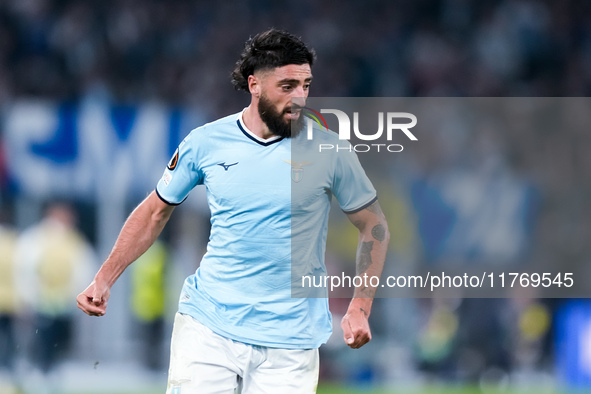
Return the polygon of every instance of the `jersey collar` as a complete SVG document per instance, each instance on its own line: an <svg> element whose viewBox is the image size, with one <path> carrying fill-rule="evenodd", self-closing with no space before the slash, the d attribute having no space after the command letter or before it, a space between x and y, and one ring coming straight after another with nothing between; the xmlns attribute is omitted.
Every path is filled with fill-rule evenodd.
<svg viewBox="0 0 591 394"><path fill-rule="evenodd" d="M268 146L275 143L280 141L284 138L279 136L274 136L267 139L264 139L256 135L251 131L247 128L243 120L243 116L244 110L238 115L237 124L240 129L243 133L245 135L250 139L259 144L263 146Z"/></svg>

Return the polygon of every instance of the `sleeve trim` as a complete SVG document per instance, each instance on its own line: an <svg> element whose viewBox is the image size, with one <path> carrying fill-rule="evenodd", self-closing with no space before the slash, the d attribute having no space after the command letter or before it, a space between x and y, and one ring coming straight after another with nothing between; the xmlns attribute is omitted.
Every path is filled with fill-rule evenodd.
<svg viewBox="0 0 591 394"><path fill-rule="evenodd" d="M156 187L155 191L157 195L160 199L161 200L168 205L173 206L177 206L181 204L184 200L178 203L173 203L169 201L162 197Z"/></svg>
<svg viewBox="0 0 591 394"><path fill-rule="evenodd" d="M353 210L347 211L348 210L343 210L344 213L349 214L353 214L359 212L373 204L373 203L377 201L378 198L377 195L375 197L370 200L370 201L358 208Z"/></svg>

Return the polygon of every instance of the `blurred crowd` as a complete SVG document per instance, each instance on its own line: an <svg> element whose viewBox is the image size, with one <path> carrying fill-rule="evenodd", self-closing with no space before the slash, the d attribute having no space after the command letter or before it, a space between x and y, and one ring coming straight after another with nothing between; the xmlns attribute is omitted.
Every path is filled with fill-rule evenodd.
<svg viewBox="0 0 591 394"><path fill-rule="evenodd" d="M3 386L9 386L11 382L6 380L4 374L14 374L20 366L29 370L29 383L35 380L36 372L41 376L49 375L70 352L74 334L78 327L74 325L74 299L83 283L89 280L96 259L91 245L78 230L76 212L70 204L58 201L46 204L42 219L22 231L16 230L7 218L3 218L0 229L0 380ZM43 386L52 386L47 382L43 382Z"/></svg>
<svg viewBox="0 0 591 394"><path fill-rule="evenodd" d="M38 221L20 230L12 224L8 214L0 218L0 393L61 393L63 389L63 364L71 361L93 357L98 358L92 338L96 338L97 331L76 307L76 297L90 282L98 265L97 255L92 244L80 229L78 207L68 200L53 200L45 203ZM156 372L161 376L168 363L166 344L167 328L164 318L168 296L167 279L169 254L166 243L159 240L129 269L129 299L119 300L126 305L126 317L132 324L124 339L133 344L134 360L148 371ZM114 343L105 341L96 345L112 353Z"/></svg>
<svg viewBox="0 0 591 394"><path fill-rule="evenodd" d="M134 101L138 98L159 100L206 109L212 117L226 114L230 105L240 103L241 96L230 94L229 75L246 38L270 26L285 28L304 37L319 53L313 94L320 96L586 96L591 91L591 29L588 22L591 15L591 4L583 0L554 1L514 0L451 0L389 1L369 0L273 2L269 0L212 2L183 0L111 0L98 2L87 0L2 0L0 4L0 104L17 97L30 96L66 100L76 99L89 95L100 95L119 101Z"/></svg>

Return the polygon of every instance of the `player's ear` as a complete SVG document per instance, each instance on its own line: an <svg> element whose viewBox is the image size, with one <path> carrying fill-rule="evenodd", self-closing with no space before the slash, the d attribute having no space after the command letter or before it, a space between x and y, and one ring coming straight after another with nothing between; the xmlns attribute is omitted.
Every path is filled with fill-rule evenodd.
<svg viewBox="0 0 591 394"><path fill-rule="evenodd" d="M260 97L260 89L261 91L260 79L258 78L254 75L249 75L248 80L248 84L249 90L251 94L258 98Z"/></svg>

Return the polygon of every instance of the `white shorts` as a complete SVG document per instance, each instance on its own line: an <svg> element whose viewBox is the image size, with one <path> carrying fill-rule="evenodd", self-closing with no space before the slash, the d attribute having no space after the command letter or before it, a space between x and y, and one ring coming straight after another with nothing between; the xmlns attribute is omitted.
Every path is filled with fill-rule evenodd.
<svg viewBox="0 0 591 394"><path fill-rule="evenodd" d="M251 345L225 338L215 333L190 316L178 313L175 317L171 346L171 352L167 394L196 394L200 393L213 394L232 394L236 393L249 394L272 394L283 393L308 394L316 392L319 370L318 349L280 349Z"/></svg>

